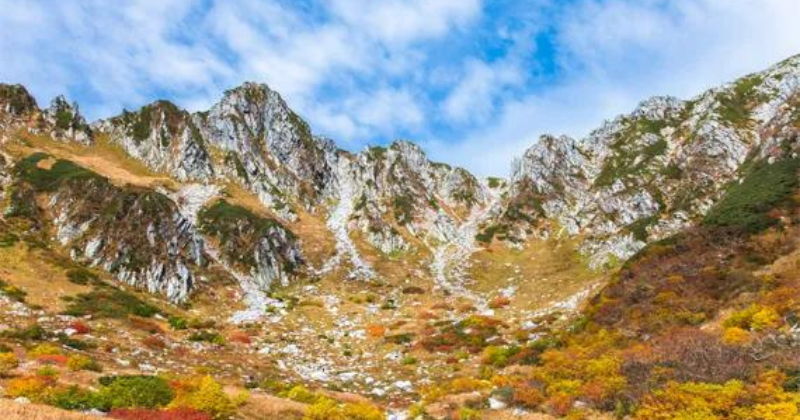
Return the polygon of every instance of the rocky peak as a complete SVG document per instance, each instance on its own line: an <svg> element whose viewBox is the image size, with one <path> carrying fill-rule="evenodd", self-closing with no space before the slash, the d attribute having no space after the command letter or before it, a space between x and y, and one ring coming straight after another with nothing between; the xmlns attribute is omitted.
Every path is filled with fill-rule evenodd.
<svg viewBox="0 0 800 420"><path fill-rule="evenodd" d="M46 124L52 128L52 137L59 139L70 139L83 144L89 144L92 140L92 131L85 119L80 113L78 103L69 103L64 96L58 96L52 100L49 107L44 111L42 116Z"/></svg>
<svg viewBox="0 0 800 420"><path fill-rule="evenodd" d="M112 141L120 145L132 156L140 160L154 171L170 174L180 180L206 180L215 175L209 155L199 131L190 114L168 101L160 100L147 105L136 111L125 111L119 116L96 123L95 128L99 131L106 133Z"/></svg>
<svg viewBox="0 0 800 420"><path fill-rule="evenodd" d="M513 165L510 207L520 203L520 196L536 196L545 217L554 220L570 234L585 236L584 251L592 256L595 264L603 264L610 256L625 259L647 242L674 232L705 213L727 183L734 179L739 169L765 143L765 133L776 133L775 120L784 121L777 126L786 127L793 117L787 114L800 90L800 59L794 57L763 72L747 76L732 83L708 91L689 101L683 101L670 97L654 97L643 102L629 114L616 117L580 140L564 137L544 136ZM531 230L528 219L522 223L516 220L517 231ZM510 220L501 220L495 226L508 226ZM792 135L783 130L782 139Z"/></svg>
<svg viewBox="0 0 800 420"><path fill-rule="evenodd" d="M307 123L289 108L281 96L266 85L248 82L239 87L226 91L222 99L207 112L198 114L196 119L209 143L227 153L233 153L238 161L239 173L262 185L261 194L270 196L270 185L299 198L302 204L312 204L328 185L333 171L331 145L314 137ZM281 197L269 197L275 201Z"/></svg>
<svg viewBox="0 0 800 420"><path fill-rule="evenodd" d="M17 84L12 85L8 84L0 84L0 113L14 117L22 117L39 111L35 98L31 95L24 86Z"/></svg>

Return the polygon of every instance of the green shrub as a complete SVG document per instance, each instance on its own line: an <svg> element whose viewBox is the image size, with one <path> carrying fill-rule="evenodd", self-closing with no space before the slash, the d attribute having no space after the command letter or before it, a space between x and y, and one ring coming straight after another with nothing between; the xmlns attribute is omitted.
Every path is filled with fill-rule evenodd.
<svg viewBox="0 0 800 420"><path fill-rule="evenodd" d="M214 344L221 345L225 344L225 338L218 333L209 331L198 331L193 333L189 337L189 341L200 342L206 342Z"/></svg>
<svg viewBox="0 0 800 420"><path fill-rule="evenodd" d="M114 376L101 378L100 383L104 386L98 393L105 411L112 408L157 408L166 406L176 397L169 383L164 379L156 376L134 375L129 376Z"/></svg>
<svg viewBox="0 0 800 420"><path fill-rule="evenodd" d="M736 84L730 92L721 93L717 99L720 104L718 111L723 120L728 121L737 126L745 126L750 120L750 112L758 102L768 99L758 92L757 87L764 82L762 76L751 76L742 79Z"/></svg>
<svg viewBox="0 0 800 420"><path fill-rule="evenodd" d="M69 281L75 284L84 285L97 282L98 278L95 274L88 270L83 268L74 269L68 270L66 274Z"/></svg>
<svg viewBox="0 0 800 420"><path fill-rule="evenodd" d="M89 410L93 409L102 410L108 408L103 398L97 393L82 389L74 385L66 388L58 389L52 391L48 393L44 403L66 410Z"/></svg>
<svg viewBox="0 0 800 420"><path fill-rule="evenodd" d="M24 302L27 295L27 292L2 280L0 280L0 293L6 296L15 301L20 302Z"/></svg>
<svg viewBox="0 0 800 420"><path fill-rule="evenodd" d="M41 340L45 338L48 334L39 324L34 324L24 329L18 329L6 330L0 333L0 337L1 336L5 338L15 339L23 341L30 341Z"/></svg>
<svg viewBox="0 0 800 420"><path fill-rule="evenodd" d="M50 157L43 153L35 153L21 160L15 167L15 171L17 176L31 185L35 190L50 192L54 191L64 184L73 180L100 179L106 179L93 172L66 160L57 160L50 169L43 169L38 166L39 162Z"/></svg>
<svg viewBox="0 0 800 420"><path fill-rule="evenodd" d="M0 248L5 248L14 246L19 241L19 237L15 234L8 232L0 234Z"/></svg>
<svg viewBox="0 0 800 420"><path fill-rule="evenodd" d="M291 231L283 227L276 219L260 216L243 207L231 204L224 200L219 200L212 205L201 210L197 216L202 233L217 237L221 244L221 251L225 257L236 263L251 266L255 265L256 246L264 237L272 237L277 229L282 231L290 241L296 238ZM290 263L286 262L284 269L290 272L296 268Z"/></svg>
<svg viewBox="0 0 800 420"><path fill-rule="evenodd" d="M774 224L775 220L769 217L768 212L788 200L790 196L798 185L798 179L797 172L800 167L800 159L788 159L769 164L762 162L753 167L740 183L735 182L729 187L721 200L709 211L704 220L704 225L731 228L750 233L758 232Z"/></svg>
<svg viewBox="0 0 800 420"><path fill-rule="evenodd" d="M96 288L91 292L80 294L68 300L69 304L63 314L79 317L90 315L96 318L108 318L119 319L126 318L131 315L147 318L151 317L160 312L158 308L147 303L130 293L121 290L106 286Z"/></svg>
<svg viewBox="0 0 800 420"><path fill-rule="evenodd" d="M170 327L175 330L184 330L188 329L189 325L189 321L184 318L177 316L170 316L168 320Z"/></svg>
<svg viewBox="0 0 800 420"><path fill-rule="evenodd" d="M89 350L97 348L97 344L91 341L82 340L75 338L69 336L63 333L59 333L57 336L59 342L65 346L73 349L80 350Z"/></svg>

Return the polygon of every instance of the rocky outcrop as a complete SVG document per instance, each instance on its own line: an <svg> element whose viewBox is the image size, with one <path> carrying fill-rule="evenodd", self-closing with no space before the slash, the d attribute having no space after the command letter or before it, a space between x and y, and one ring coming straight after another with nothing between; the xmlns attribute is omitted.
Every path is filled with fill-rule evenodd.
<svg viewBox="0 0 800 420"><path fill-rule="evenodd" d="M323 211L329 215L328 225L337 239L337 255L321 269L324 273L348 260L353 277L372 277L370 269L359 254L351 235L355 231L360 231L366 241L384 253L404 252L411 248L407 235L425 238L429 235L437 236L441 229L433 225L445 217L452 223L471 212L472 207L486 205L488 195L484 186L473 176L464 170L430 162L419 147L409 142L396 142L388 148L369 148L355 155L337 149L333 141L313 135L308 125L288 107L279 94L262 84L247 83L226 92L221 100L208 111L190 114L165 101L156 102L141 109L95 124L95 128L155 171L168 174L181 181L193 180L205 183L234 182L253 192L270 211L285 221L295 221L298 210Z"/></svg>
<svg viewBox="0 0 800 420"><path fill-rule="evenodd" d="M51 103L49 107L42 113L42 117L44 126L50 128L50 133L53 138L61 140L71 140L86 145L92 143L92 132L84 117L80 114L78 106L75 102L71 104L62 96L57 96Z"/></svg>
<svg viewBox="0 0 800 420"><path fill-rule="evenodd" d="M268 290L275 281L287 286L290 279L296 275L303 260L294 234L275 219L257 215L242 207L231 204L224 200L220 200L201 210L198 215L198 223L201 232L211 239L219 250L220 258L228 268L245 273L263 290Z"/></svg>
<svg viewBox="0 0 800 420"><path fill-rule="evenodd" d="M157 101L134 112L125 111L122 115L95 124L95 130L107 134L112 141L118 144L131 156L141 161L154 171L168 174L181 181L196 180L207 180L213 177L214 171L206 145L190 114L167 101Z"/></svg>
<svg viewBox="0 0 800 420"><path fill-rule="evenodd" d="M32 221L41 229L48 225L53 225L54 239L68 250L74 260L105 269L122 283L165 296L171 301L178 302L185 300L196 287L198 274L206 263L203 247L203 239L168 197L155 191L131 187L119 187L97 174L65 160L55 160L43 154L34 154L18 162L14 168L14 196L10 211L5 212L7 217L23 217ZM47 208L40 208L38 196L47 201Z"/></svg>
<svg viewBox="0 0 800 420"><path fill-rule="evenodd" d="M770 69L704 93L688 101L658 96L642 103L630 114L617 117L581 139L545 135L513 163L510 181L480 181L465 170L429 161L420 147L404 140L354 153L339 150L333 141L314 135L307 123L291 110L279 94L262 84L248 83L228 91L206 112L189 113L164 100L88 126L76 106L59 96L42 112L22 86L0 85L0 123L88 145L103 135L154 171L170 176L182 186L176 191L133 190L108 184L110 197L125 197L125 203L138 212L157 211L159 220L147 229L178 241L164 248L142 246L148 268L139 271L121 268L142 239L98 220L78 218L76 203L95 201L110 206L101 195L84 197L92 191L46 191L52 196L60 238L67 244L76 243L76 256L117 271L123 281L181 299L191 292L193 281L204 266L204 252L250 288L260 290L292 280L303 261L298 243L288 226L302 213L324 218L336 242L336 254L309 274L322 275L344 265L352 278L368 279L380 276L361 253L365 244L386 255L418 250L430 255L431 274L442 287L459 288L459 273L480 243L498 239L517 247L532 237L567 235L581 238L581 248L595 267L632 255L647 243L668 236L702 217L747 164L796 152L799 121L800 58L792 58ZM33 199L42 191L29 182L11 187L8 214L27 215L36 220L46 216ZM236 184L253 193L266 208L259 215L220 200L229 184ZM117 247L111 243L118 234L133 241ZM183 257L173 264L175 254Z"/></svg>
<svg viewBox="0 0 800 420"><path fill-rule="evenodd" d="M768 144L783 141L790 135L778 128L791 126L792 99L797 97L800 78L800 58L792 58L762 73L751 75L725 86L711 90L689 101L680 101L674 98L656 97L644 102L631 114L618 117L582 139L543 137L514 164L508 210L486 229L511 231L513 239L523 237L542 225L533 219L555 221L538 234L545 235L559 232L586 237L582 250L592 257L593 265L599 266L615 258L624 260L649 242L670 235L705 214L725 186L736 177L740 168ZM534 213L513 211L521 202L534 203ZM523 200L519 197L536 197Z"/></svg>
<svg viewBox="0 0 800 420"><path fill-rule="evenodd" d="M221 101L206 112L196 114L194 118L207 142L222 153L223 172L247 185L269 206L278 208L292 201L307 207L318 202L334 175L335 149L332 142L314 137L308 125L288 107L278 93L271 90L264 84L246 83L240 87L227 91Z"/></svg>

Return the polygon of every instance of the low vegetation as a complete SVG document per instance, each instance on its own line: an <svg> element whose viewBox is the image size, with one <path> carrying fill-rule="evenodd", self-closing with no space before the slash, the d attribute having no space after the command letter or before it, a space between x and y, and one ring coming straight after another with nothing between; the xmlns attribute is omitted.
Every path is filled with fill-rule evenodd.
<svg viewBox="0 0 800 420"><path fill-rule="evenodd" d="M800 169L800 159L785 159L771 164L767 163L759 163L746 174L741 183L737 182L732 183L721 200L715 205L707 215L704 221L705 225L732 228L752 233L760 231L777 223L775 216L776 208L792 203L790 199L792 194L798 186L798 169Z"/></svg>
<svg viewBox="0 0 800 420"><path fill-rule="evenodd" d="M74 296L67 296L63 298L69 304L63 314L78 317L90 315L94 317L102 318L125 319L132 315L145 318L149 318L160 312L158 308L144 301L133 294L114 287L103 285L98 285L92 291Z"/></svg>

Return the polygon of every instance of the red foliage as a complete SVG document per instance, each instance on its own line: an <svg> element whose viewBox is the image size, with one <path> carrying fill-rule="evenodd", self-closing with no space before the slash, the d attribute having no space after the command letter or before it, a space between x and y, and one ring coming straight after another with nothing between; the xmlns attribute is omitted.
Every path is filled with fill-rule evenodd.
<svg viewBox="0 0 800 420"><path fill-rule="evenodd" d="M550 409L554 414L560 417L566 416L573 407L574 397L564 394L558 394L548 399L547 403Z"/></svg>
<svg viewBox="0 0 800 420"><path fill-rule="evenodd" d="M142 339L142 344L149 348L154 349L163 349L167 346L162 339L156 336L149 336Z"/></svg>
<svg viewBox="0 0 800 420"><path fill-rule="evenodd" d="M121 420L213 420L209 414L188 408L177 408L173 409L158 410L140 409L113 409L108 415L108 417Z"/></svg>
<svg viewBox="0 0 800 420"><path fill-rule="evenodd" d="M143 318L134 316L130 316L129 321L132 327L136 329L141 330L153 334L163 333L164 331L159 324L153 321Z"/></svg>
<svg viewBox="0 0 800 420"><path fill-rule="evenodd" d="M243 331L234 331L229 335L228 340L233 343L250 344L252 343L252 340L248 333Z"/></svg>
<svg viewBox="0 0 800 420"><path fill-rule="evenodd" d="M507 306L511 303L510 299L504 296L498 296L494 298L488 303L488 306L492 309L498 309L503 308Z"/></svg>
<svg viewBox="0 0 800 420"><path fill-rule="evenodd" d="M42 364L54 365L65 366L68 360L68 356L64 355L41 355L36 357L37 361Z"/></svg>
<svg viewBox="0 0 800 420"><path fill-rule="evenodd" d="M90 333L91 332L91 328L85 323L81 321L75 321L69 324L69 328L73 329L75 332L75 334L81 335Z"/></svg>

